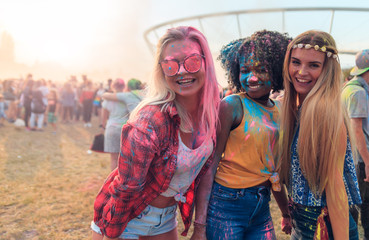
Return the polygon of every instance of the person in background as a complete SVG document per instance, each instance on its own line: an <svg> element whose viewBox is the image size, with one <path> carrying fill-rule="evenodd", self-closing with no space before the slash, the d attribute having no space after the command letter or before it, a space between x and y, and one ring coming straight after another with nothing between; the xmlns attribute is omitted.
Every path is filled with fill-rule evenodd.
<svg viewBox="0 0 369 240"><path fill-rule="evenodd" d="M128 109L126 104L116 101L104 100L102 104L102 122L100 127L104 129L104 152L109 153L111 158L110 165L112 171L117 167L118 161L118 157L120 149L120 141L122 126L127 122L128 118ZM125 88L125 83L123 79L118 78L113 82L112 87L114 92L118 93L122 92Z"/></svg>
<svg viewBox="0 0 369 240"><path fill-rule="evenodd" d="M42 131L43 125L44 114L45 114L47 106L47 103L42 92L39 88L41 85L41 81L36 81L32 94L31 111L30 123L30 127L32 131ZM36 119L37 121L37 129L36 126Z"/></svg>
<svg viewBox="0 0 369 240"><path fill-rule="evenodd" d="M4 98L1 92L0 94L0 127L4 126L3 121L4 123L4 119L6 119L5 108L5 103Z"/></svg>
<svg viewBox="0 0 369 240"><path fill-rule="evenodd" d="M20 100L24 108L24 118L25 126L26 130L30 130L29 125L29 119L31 115L31 106L32 98L33 86L34 82L30 73L27 77L26 82L25 80L24 88L21 94L21 98Z"/></svg>
<svg viewBox="0 0 369 240"><path fill-rule="evenodd" d="M176 214L177 204L180 209L185 228L182 235L186 235L189 229L194 208L197 188L212 161L212 156L215 143L216 130L218 121L219 90L211 53L205 36L195 28L183 26L169 29L159 40L154 66L153 80L149 82L147 95L131 114L128 122L122 127L121 146L118 168L111 173L99 192L94 205L94 221L90 224L93 231L92 239L115 239L119 238L128 239L167 239L174 240L178 239Z"/></svg>
<svg viewBox="0 0 369 240"><path fill-rule="evenodd" d="M106 100L115 101L119 101L126 105L129 114L133 111L135 107L139 104L144 97L145 94L143 89L142 88L142 82L136 79L130 79L127 84L128 92L109 93L107 92L102 95L102 98Z"/></svg>
<svg viewBox="0 0 369 240"><path fill-rule="evenodd" d="M83 87L80 98L79 100L82 105L84 127L91 127L91 120L93 108L93 103L95 91L92 83L89 79L88 81L87 79L85 87Z"/></svg>
<svg viewBox="0 0 369 240"><path fill-rule="evenodd" d="M6 106L6 110L7 120L12 123L15 122L15 121L17 117L17 108L18 103L17 98L15 83L15 80L11 79L9 80L5 80L3 83L3 89L4 87L3 94Z"/></svg>
<svg viewBox="0 0 369 240"><path fill-rule="evenodd" d="M63 116L62 121L63 123L67 123L71 122L73 118L75 105L77 104L75 100L76 98L75 91L74 91L71 83L69 82L68 82L64 84L61 95L61 104L63 109L62 112Z"/></svg>
<svg viewBox="0 0 369 240"><path fill-rule="evenodd" d="M56 133L57 128L56 124L57 122L57 116L59 105L58 100L57 93L55 89L51 89L50 92L50 94L48 96L48 104L47 109L48 123L52 126L53 130L53 133Z"/></svg>
<svg viewBox="0 0 369 240"><path fill-rule="evenodd" d="M283 131L281 146L282 157L280 171L281 181L287 185L290 201L293 228L291 239L358 239L357 225L349 212L349 205L361 203L360 196L351 147L350 139L352 139L349 120L340 99L343 80L335 41L330 34L321 31L311 30L299 35L291 41L287 49L284 65L284 84L285 88L281 118L281 131Z"/></svg>
<svg viewBox="0 0 369 240"><path fill-rule="evenodd" d="M357 173L362 202L360 209L361 223L364 230L364 239L369 240L369 84L369 49L365 49L356 54L356 58L355 61L356 65L350 73L353 78L347 82L342 92L342 100L347 110L356 140L356 147L358 154L356 154L357 159L355 159L357 163ZM357 211L353 210L353 216L357 215Z"/></svg>
<svg viewBox="0 0 369 240"><path fill-rule="evenodd" d="M263 30L256 32L249 37L233 41L222 48L219 58L227 73L229 84L236 93L224 98L221 102L219 114L220 118L220 130L217 134L217 143L213 165L200 186L197 200L202 207L196 211L195 229L193 239L206 239L210 240L219 239L276 239L274 227L269 208L270 194L272 192L280 208L285 224L282 230L289 234L291 229L287 195L285 189L281 187L276 167L278 163L279 118L280 106L270 98L270 92L281 90L283 86L282 70L285 53L290 39L287 35L272 31Z"/></svg>

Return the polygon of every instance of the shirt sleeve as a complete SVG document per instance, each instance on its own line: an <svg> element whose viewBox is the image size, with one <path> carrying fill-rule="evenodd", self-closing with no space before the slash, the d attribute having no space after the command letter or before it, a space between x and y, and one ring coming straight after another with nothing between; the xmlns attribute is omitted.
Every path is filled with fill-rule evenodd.
<svg viewBox="0 0 369 240"><path fill-rule="evenodd" d="M159 129L165 127L161 123L163 119L163 113L149 113L144 110L140 117L135 124L127 124L122 128L121 145L121 150L118 167L108 178L104 184L97 197L95 203L95 212L94 221L100 228L103 234L111 238L116 238L121 234L132 217L134 210L133 205L137 205L137 201L143 201L144 197L142 192L144 188L147 174L152 161L156 155L160 155L160 140L159 133L164 133L163 129Z"/></svg>
<svg viewBox="0 0 369 240"><path fill-rule="evenodd" d="M128 102L132 101L130 100L136 96L132 96L132 93L128 92L119 92L115 94L117 95L116 96L118 100L125 103L130 103Z"/></svg>
<svg viewBox="0 0 369 240"><path fill-rule="evenodd" d="M352 118L367 118L368 116L367 95L364 89L357 89L351 88L351 91L345 91L344 94L347 94L346 101L346 105L349 117Z"/></svg>

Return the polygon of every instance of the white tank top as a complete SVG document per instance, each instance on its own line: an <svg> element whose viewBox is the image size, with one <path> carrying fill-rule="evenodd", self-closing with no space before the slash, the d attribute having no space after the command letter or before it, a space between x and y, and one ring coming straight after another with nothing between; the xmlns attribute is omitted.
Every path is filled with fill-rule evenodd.
<svg viewBox="0 0 369 240"><path fill-rule="evenodd" d="M173 177L169 185L169 188L164 192L160 195L167 197L175 197L175 201L187 202L183 194L185 193L197 176L208 158L211 154L213 150L213 143L211 139L202 143L199 147L195 149L191 149L186 146L182 141L179 132L179 144L177 158L177 166Z"/></svg>

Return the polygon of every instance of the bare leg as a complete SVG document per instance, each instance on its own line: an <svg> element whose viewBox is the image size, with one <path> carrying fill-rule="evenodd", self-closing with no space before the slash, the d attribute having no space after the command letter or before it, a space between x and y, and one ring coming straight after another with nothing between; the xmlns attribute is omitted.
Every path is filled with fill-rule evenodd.
<svg viewBox="0 0 369 240"><path fill-rule="evenodd" d="M92 240L102 240L103 239L103 235L99 234L92 230Z"/></svg>
<svg viewBox="0 0 369 240"><path fill-rule="evenodd" d="M177 240L178 238L177 227L169 232L161 234L154 236L142 236L141 235L140 240L169 240L167 239L173 240Z"/></svg>
<svg viewBox="0 0 369 240"><path fill-rule="evenodd" d="M110 153L111 159L111 170L115 170L113 169L117 168L118 164L118 159L119 153Z"/></svg>
<svg viewBox="0 0 369 240"><path fill-rule="evenodd" d="M100 234L95 232L96 231L92 231L92 240L109 240L110 238L105 237L104 239L103 235ZM116 238L117 239L121 240L125 240L126 239Z"/></svg>

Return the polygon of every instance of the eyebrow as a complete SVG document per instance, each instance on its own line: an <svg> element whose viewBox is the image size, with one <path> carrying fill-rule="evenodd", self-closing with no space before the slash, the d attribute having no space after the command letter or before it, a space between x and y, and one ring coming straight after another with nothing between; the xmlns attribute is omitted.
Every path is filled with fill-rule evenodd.
<svg viewBox="0 0 369 240"><path fill-rule="evenodd" d="M318 61L312 61L310 62L309 63L324 64L322 62ZM301 60L295 57L292 57L290 58L296 60L301 61Z"/></svg>

